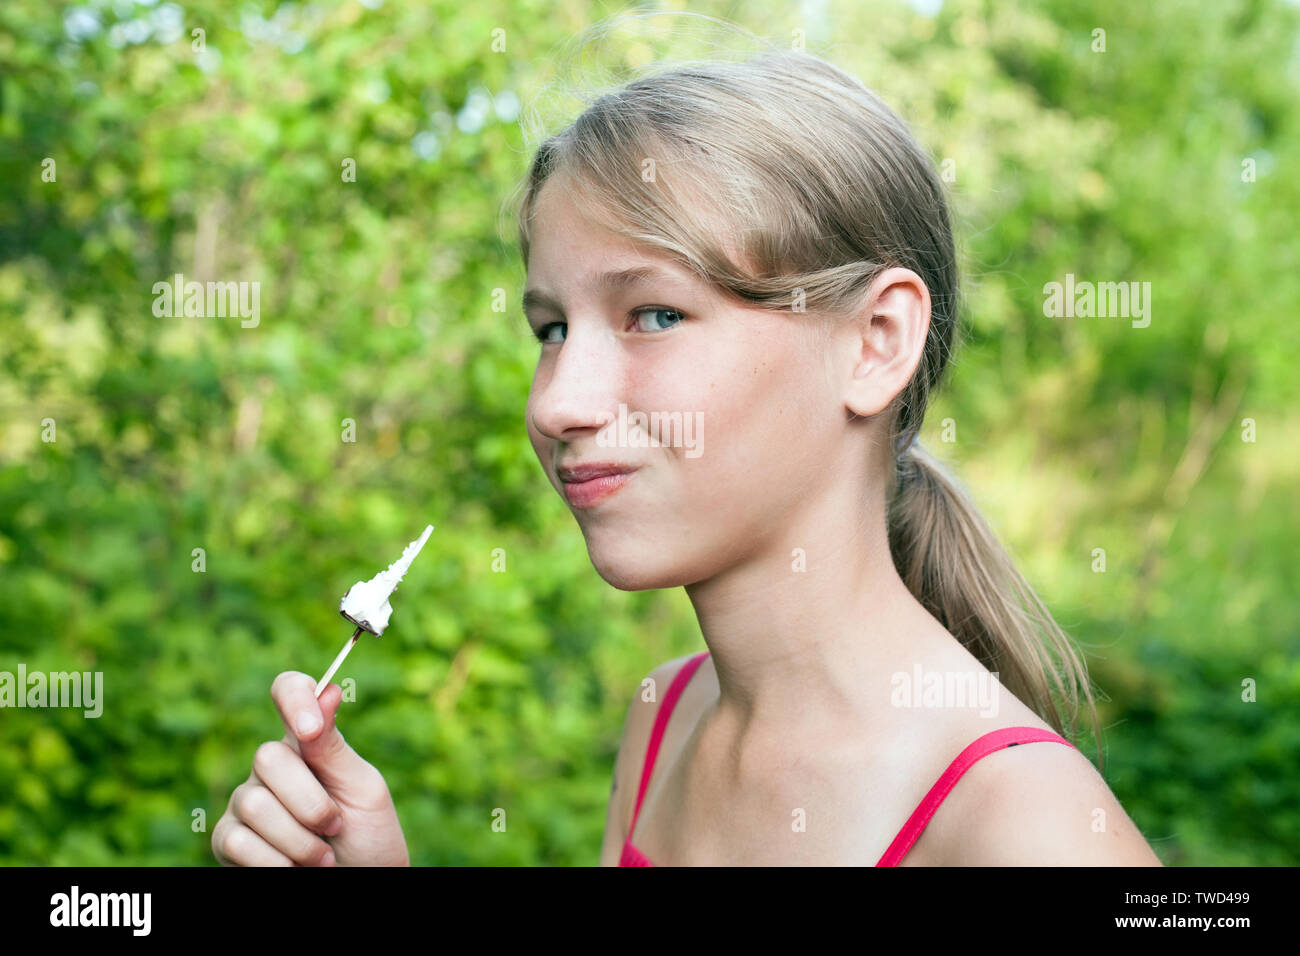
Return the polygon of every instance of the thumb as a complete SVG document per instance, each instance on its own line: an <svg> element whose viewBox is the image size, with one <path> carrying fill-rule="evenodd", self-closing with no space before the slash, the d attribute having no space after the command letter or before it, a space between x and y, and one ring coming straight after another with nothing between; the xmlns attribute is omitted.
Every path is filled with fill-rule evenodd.
<svg viewBox="0 0 1300 956"><path fill-rule="evenodd" d="M295 739L290 741L325 789L334 797L346 800L359 795L360 788L366 783L373 769L346 741L336 725L337 714L342 698L342 688L335 684L329 684L318 700L323 725L309 733L300 733L295 730L289 736Z"/></svg>

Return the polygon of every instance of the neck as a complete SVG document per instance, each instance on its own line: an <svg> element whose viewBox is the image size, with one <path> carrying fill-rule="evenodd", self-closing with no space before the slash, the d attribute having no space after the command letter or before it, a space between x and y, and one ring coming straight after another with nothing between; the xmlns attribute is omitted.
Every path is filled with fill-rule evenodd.
<svg viewBox="0 0 1300 956"><path fill-rule="evenodd" d="M855 506L854 500L836 501L833 493L811 495L786 529L771 533L755 552L717 576L687 587L718 678L719 696L704 718L708 733L735 759L749 753L756 762L812 741L858 741L891 725L890 676L899 671L909 671L920 658L955 643L948 633L909 592L893 564L888 545L883 499L874 514L857 498L857 518L845 519ZM798 571L799 551L804 552L807 568Z"/></svg>

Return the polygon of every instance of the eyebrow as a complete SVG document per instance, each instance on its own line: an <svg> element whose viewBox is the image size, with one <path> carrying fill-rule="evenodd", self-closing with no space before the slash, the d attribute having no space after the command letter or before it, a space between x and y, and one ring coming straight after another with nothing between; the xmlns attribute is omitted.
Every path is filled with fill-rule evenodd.
<svg viewBox="0 0 1300 956"><path fill-rule="evenodd" d="M613 291L623 290L652 281L681 281L682 277L654 266L639 266L604 273L597 277L595 284L597 288ZM554 297L539 289L534 288L525 290L522 299L522 308L526 312L535 307L549 308L563 315L564 309Z"/></svg>

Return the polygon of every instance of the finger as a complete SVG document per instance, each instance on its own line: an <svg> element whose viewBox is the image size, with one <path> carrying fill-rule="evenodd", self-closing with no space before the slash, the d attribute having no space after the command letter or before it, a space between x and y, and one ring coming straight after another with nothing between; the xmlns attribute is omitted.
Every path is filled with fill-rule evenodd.
<svg viewBox="0 0 1300 956"><path fill-rule="evenodd" d="M306 738L314 739L319 733L324 723L320 705L315 695L316 683L310 676L301 672L286 671L277 675L272 684L271 693L285 727L289 734L300 740Z"/></svg>
<svg viewBox="0 0 1300 956"><path fill-rule="evenodd" d="M214 848L220 847L219 858L224 857L226 862L222 865L237 866L272 866L289 867L293 866L293 861L283 853L271 846L256 832L240 821L230 818L223 818L226 822L225 830L219 841L214 831Z"/></svg>
<svg viewBox="0 0 1300 956"><path fill-rule="evenodd" d="M248 786L237 789L232 799L232 808L240 821L252 829L266 842L296 863L306 866L332 865L334 861L332 848L322 839L309 831L293 817L269 788L261 786Z"/></svg>
<svg viewBox="0 0 1300 956"><path fill-rule="evenodd" d="M336 725L337 712L342 700L342 688L330 683L317 701L311 689L310 702L324 719L324 726L313 734L299 735L292 744L329 794L341 803L365 806L383 800L385 788L381 775L349 746ZM287 671L278 694L288 708L307 706L301 693L315 686L309 677L305 682ZM281 717L289 716L286 726L292 728L297 711L285 708Z"/></svg>
<svg viewBox="0 0 1300 956"><path fill-rule="evenodd" d="M326 705L332 705L336 711L342 697L342 688L338 685L331 683L323 690L319 698L314 698L323 717L326 712ZM298 734L291 730L287 730L282 740L292 748L295 753L301 754L300 738ZM284 717L284 709L280 707L282 722L288 728L290 721ZM330 696L338 687L337 700ZM314 736L317 740L321 735L314 734L308 736Z"/></svg>
<svg viewBox="0 0 1300 956"><path fill-rule="evenodd" d="M268 788L281 805L304 827L322 836L335 836L341 828L343 821L341 808L329 795L299 754L282 741L270 741L261 745L255 753L253 761L253 771L258 782Z"/></svg>
<svg viewBox="0 0 1300 956"><path fill-rule="evenodd" d="M327 730L324 726L327 706L335 714L342 698L342 687L332 683L327 685L318 699L315 694L315 683L309 676L299 672L286 671L277 676L272 685L271 693L287 732L283 740L298 753L302 753L301 743L311 741L328 741ZM314 727L309 732L301 728Z"/></svg>

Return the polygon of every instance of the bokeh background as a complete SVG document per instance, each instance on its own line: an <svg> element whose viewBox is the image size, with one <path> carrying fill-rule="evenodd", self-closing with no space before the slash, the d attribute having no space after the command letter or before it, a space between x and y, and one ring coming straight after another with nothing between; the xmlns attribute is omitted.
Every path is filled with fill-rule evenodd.
<svg viewBox="0 0 1300 956"><path fill-rule="evenodd" d="M507 213L532 145L520 121L545 92L557 49L617 8L586 0L374 0L316 4L7 0L0 7L0 671L102 670L105 711L0 709L0 864L213 864L209 834L260 743L284 732L267 691L281 669L321 673L351 631L336 610L346 587L381 570L429 522L437 528L395 597L390 631L357 647L341 674L357 682L339 722L354 747L387 775L416 864L595 864L614 757L630 695L657 664L704 647L684 592L619 593L593 572L576 525L527 444L522 414L537 350L517 306L524 278ZM1300 10L1289 2L862 2L690 4L783 44L799 42L858 75L904 116L951 177L968 298L969 337L921 438L952 463L1058 619L1083 649L1099 691L1106 780L1167 865L1300 863L1300 633L1297 422ZM1043 316L1043 285L1069 273L1081 280L1151 282L1152 322ZM260 282L260 320L155 317L152 285L181 272L187 280ZM606 61L617 76L676 50L657 33L610 36ZM496 807L507 810L507 833L490 829Z"/></svg>

